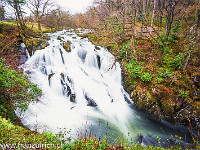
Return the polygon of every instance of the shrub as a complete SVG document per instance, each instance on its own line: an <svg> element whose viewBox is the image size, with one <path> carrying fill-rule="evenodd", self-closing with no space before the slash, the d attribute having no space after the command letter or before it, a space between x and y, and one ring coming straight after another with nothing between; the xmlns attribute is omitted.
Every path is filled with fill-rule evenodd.
<svg viewBox="0 0 200 150"><path fill-rule="evenodd" d="M164 78L168 78L174 75L174 71L173 73L170 69L166 68L161 68L160 71L161 71L159 75L160 77Z"/></svg>
<svg viewBox="0 0 200 150"><path fill-rule="evenodd" d="M183 67L183 55L184 54L180 53L174 58L173 54L167 54L165 55L163 63L167 65L165 66L172 69L177 69L175 70L180 69Z"/></svg>
<svg viewBox="0 0 200 150"><path fill-rule="evenodd" d="M133 60L130 60L128 64L125 65L125 67L126 71L127 71L131 74L133 78L139 78L142 72L143 68L142 66L137 64L137 60L131 59Z"/></svg>
<svg viewBox="0 0 200 150"><path fill-rule="evenodd" d="M173 67L176 69L181 69L183 66L183 53L179 53L175 58L173 62Z"/></svg>
<svg viewBox="0 0 200 150"><path fill-rule="evenodd" d="M142 72L141 79L143 82L151 82L152 78L152 77L148 72L144 72L143 74Z"/></svg>
<svg viewBox="0 0 200 150"><path fill-rule="evenodd" d="M129 41L128 43L123 45L122 50L121 48L122 53L119 58L119 60L121 60L127 55L128 55L129 50L130 52L131 47Z"/></svg>
<svg viewBox="0 0 200 150"><path fill-rule="evenodd" d="M182 90L180 90L179 93L178 97L179 95L179 97L184 98L188 96L189 94L189 92L187 90L186 92Z"/></svg>
<svg viewBox="0 0 200 150"><path fill-rule="evenodd" d="M5 64L5 60L4 60L0 58L0 104L2 108L13 107L13 109L17 108L18 107L23 110L25 110L27 107L29 102L33 101L37 101L40 96L42 95L42 91L34 84L33 84L28 80L28 76L26 75L24 75L18 71L14 70L10 67Z"/></svg>

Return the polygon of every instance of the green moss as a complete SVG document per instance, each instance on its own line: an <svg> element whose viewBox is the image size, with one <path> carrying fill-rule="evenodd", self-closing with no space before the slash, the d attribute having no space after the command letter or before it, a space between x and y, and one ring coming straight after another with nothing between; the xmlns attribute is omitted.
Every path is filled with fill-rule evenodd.
<svg viewBox="0 0 200 150"><path fill-rule="evenodd" d="M63 44L62 44L64 49L68 52L72 51L71 50L71 41L66 41L68 42L63 42Z"/></svg>
<svg viewBox="0 0 200 150"><path fill-rule="evenodd" d="M36 50L40 50L45 48L45 47L49 46L49 43L45 40L48 39L48 35L47 37L46 35L44 39L43 36L40 36L36 38L26 38L25 37L24 42L29 52L29 54L31 54L35 52Z"/></svg>
<svg viewBox="0 0 200 150"><path fill-rule="evenodd" d="M146 95L148 98L149 99L153 102L155 102L155 100L152 95L148 90L146 94Z"/></svg>
<svg viewBox="0 0 200 150"><path fill-rule="evenodd" d="M23 146L30 144L45 144L60 145L60 140L54 135L52 133L46 132L43 134L41 134L35 133L29 130L19 126L13 125L10 121L5 119L0 116L0 142L2 145L5 144L14 144L12 145L17 147L15 148L24 148ZM60 148L52 147L49 149L58 149ZM12 148L14 148L13 146Z"/></svg>

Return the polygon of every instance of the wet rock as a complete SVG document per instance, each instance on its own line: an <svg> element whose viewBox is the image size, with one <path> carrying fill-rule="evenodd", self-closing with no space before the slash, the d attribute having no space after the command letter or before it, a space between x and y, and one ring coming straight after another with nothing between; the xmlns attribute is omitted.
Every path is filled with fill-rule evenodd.
<svg viewBox="0 0 200 150"><path fill-rule="evenodd" d="M102 49L98 46L96 45L95 45L95 49L98 50Z"/></svg>
<svg viewBox="0 0 200 150"><path fill-rule="evenodd" d="M75 106L74 106L70 108L71 110L75 108Z"/></svg>
<svg viewBox="0 0 200 150"><path fill-rule="evenodd" d="M67 88L67 96L68 96L72 95L71 88L67 85L66 84ZM71 98L70 99L71 101Z"/></svg>
<svg viewBox="0 0 200 150"><path fill-rule="evenodd" d="M87 106L96 107L97 105L95 101L87 96L88 95L85 95L85 99L88 101Z"/></svg>
<svg viewBox="0 0 200 150"><path fill-rule="evenodd" d="M76 95L71 93L73 92L72 91L69 85L68 84L67 82L66 84L65 77L64 73L62 73L60 74L61 78L60 80L63 87L62 92L63 90L63 95L64 95L70 98L70 101L74 103L76 102ZM73 84L72 83L71 79L67 76L67 81L69 81L69 84Z"/></svg>
<svg viewBox="0 0 200 150"><path fill-rule="evenodd" d="M194 95L197 96L199 94L198 89L200 89L200 75L198 75L194 76L194 78L192 80L193 84L195 87Z"/></svg>
<svg viewBox="0 0 200 150"><path fill-rule="evenodd" d="M75 94L71 94L70 97L70 101L74 103L76 102L76 95Z"/></svg>
<svg viewBox="0 0 200 150"><path fill-rule="evenodd" d="M25 38L24 40L24 44L25 44L28 51L31 56L33 55L31 54L34 54L36 50L40 50L45 48L45 47L49 46L49 44L46 40L45 38L40 37L38 38Z"/></svg>
<svg viewBox="0 0 200 150"><path fill-rule="evenodd" d="M62 80L65 81L64 77L64 73L61 73L60 75Z"/></svg>
<svg viewBox="0 0 200 150"><path fill-rule="evenodd" d="M101 64L101 59L99 55L95 56L97 57L97 63L100 70Z"/></svg>
<svg viewBox="0 0 200 150"><path fill-rule="evenodd" d="M59 48L61 56L61 58L64 65L65 63L62 50L60 49Z"/></svg>
<svg viewBox="0 0 200 150"><path fill-rule="evenodd" d="M131 102L124 93L123 97L124 96L125 101L129 104L131 104Z"/></svg>
<svg viewBox="0 0 200 150"><path fill-rule="evenodd" d="M67 78L68 82L72 84L72 81L69 77L68 75Z"/></svg>
<svg viewBox="0 0 200 150"><path fill-rule="evenodd" d="M63 95L66 95L68 97L72 95L72 91L70 87L66 82L65 84L65 81L61 79L61 84L63 85L63 89L62 92L63 90Z"/></svg>
<svg viewBox="0 0 200 150"><path fill-rule="evenodd" d="M95 100L89 100L87 106L97 107L96 106L98 105L93 101Z"/></svg>
<svg viewBox="0 0 200 150"><path fill-rule="evenodd" d="M112 47L111 46L107 46L106 49L111 50Z"/></svg>
<svg viewBox="0 0 200 150"><path fill-rule="evenodd" d="M66 41L68 42L63 42L62 47L63 45L63 47L66 51L67 52L71 52L71 41Z"/></svg>
<svg viewBox="0 0 200 150"><path fill-rule="evenodd" d="M61 36L59 36L58 35L57 40L62 40Z"/></svg>
<svg viewBox="0 0 200 150"><path fill-rule="evenodd" d="M135 90L131 92L131 99L133 99L134 103L137 107L145 112L146 112L154 116L155 117L160 119L163 118L163 115L159 105L152 95L148 92L144 93L138 92L140 91L139 89L135 89Z"/></svg>
<svg viewBox="0 0 200 150"><path fill-rule="evenodd" d="M53 74L49 74L48 77L49 84L50 86L50 81L52 77L55 73L51 73Z"/></svg>
<svg viewBox="0 0 200 150"><path fill-rule="evenodd" d="M66 82L65 84L65 81L61 79L61 84L63 85L63 89L62 92L63 90L63 95L66 95L68 98L72 93L72 91L69 85L68 86Z"/></svg>
<svg viewBox="0 0 200 150"><path fill-rule="evenodd" d="M47 42L43 42L41 48L42 49L43 49L48 46L51 45Z"/></svg>

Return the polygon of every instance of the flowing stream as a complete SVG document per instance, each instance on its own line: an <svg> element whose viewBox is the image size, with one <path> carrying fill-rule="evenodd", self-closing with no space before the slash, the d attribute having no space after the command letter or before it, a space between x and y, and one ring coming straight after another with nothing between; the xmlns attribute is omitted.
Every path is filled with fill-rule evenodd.
<svg viewBox="0 0 200 150"><path fill-rule="evenodd" d="M60 133L64 133L70 130L69 137L78 138L86 135L91 135L102 138L106 135L113 141L118 138L123 138L128 139L133 138L134 141L138 140L144 144L150 143L155 144L156 142L155 138L158 136L162 139L181 132L188 134L186 130L181 127L177 127L168 123L163 123L155 121L146 115L135 109L131 99L123 88L121 78L121 70L120 65L117 61L116 63L113 55L108 52L105 48L93 45L87 38L81 38L71 30L64 30L49 34L50 38L49 43L50 45L42 50L36 51L33 56L29 58L23 66L25 73L29 74L32 82L37 84L43 91L43 95L38 103L33 102L29 105L28 109L24 112L17 111L17 115L21 118L23 124L31 129L41 133L45 131L50 131L56 134ZM71 43L70 47L71 51L67 52L63 47L63 43L67 41Z"/></svg>

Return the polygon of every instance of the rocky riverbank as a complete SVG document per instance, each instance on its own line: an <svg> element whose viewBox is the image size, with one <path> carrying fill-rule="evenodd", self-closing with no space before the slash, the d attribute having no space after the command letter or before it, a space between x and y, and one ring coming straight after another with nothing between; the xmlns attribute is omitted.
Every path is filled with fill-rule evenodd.
<svg viewBox="0 0 200 150"><path fill-rule="evenodd" d="M8 64L12 67L16 68L23 63L27 57L26 50L27 49L30 56L37 50L43 49L44 47L48 46L48 44L47 40L49 40L49 39L48 35L39 31L35 31L28 28L22 32L20 36L19 33L17 26L14 24L6 22L1 22L0 25L0 57L5 59L7 64ZM20 44L24 43L25 48Z"/></svg>

